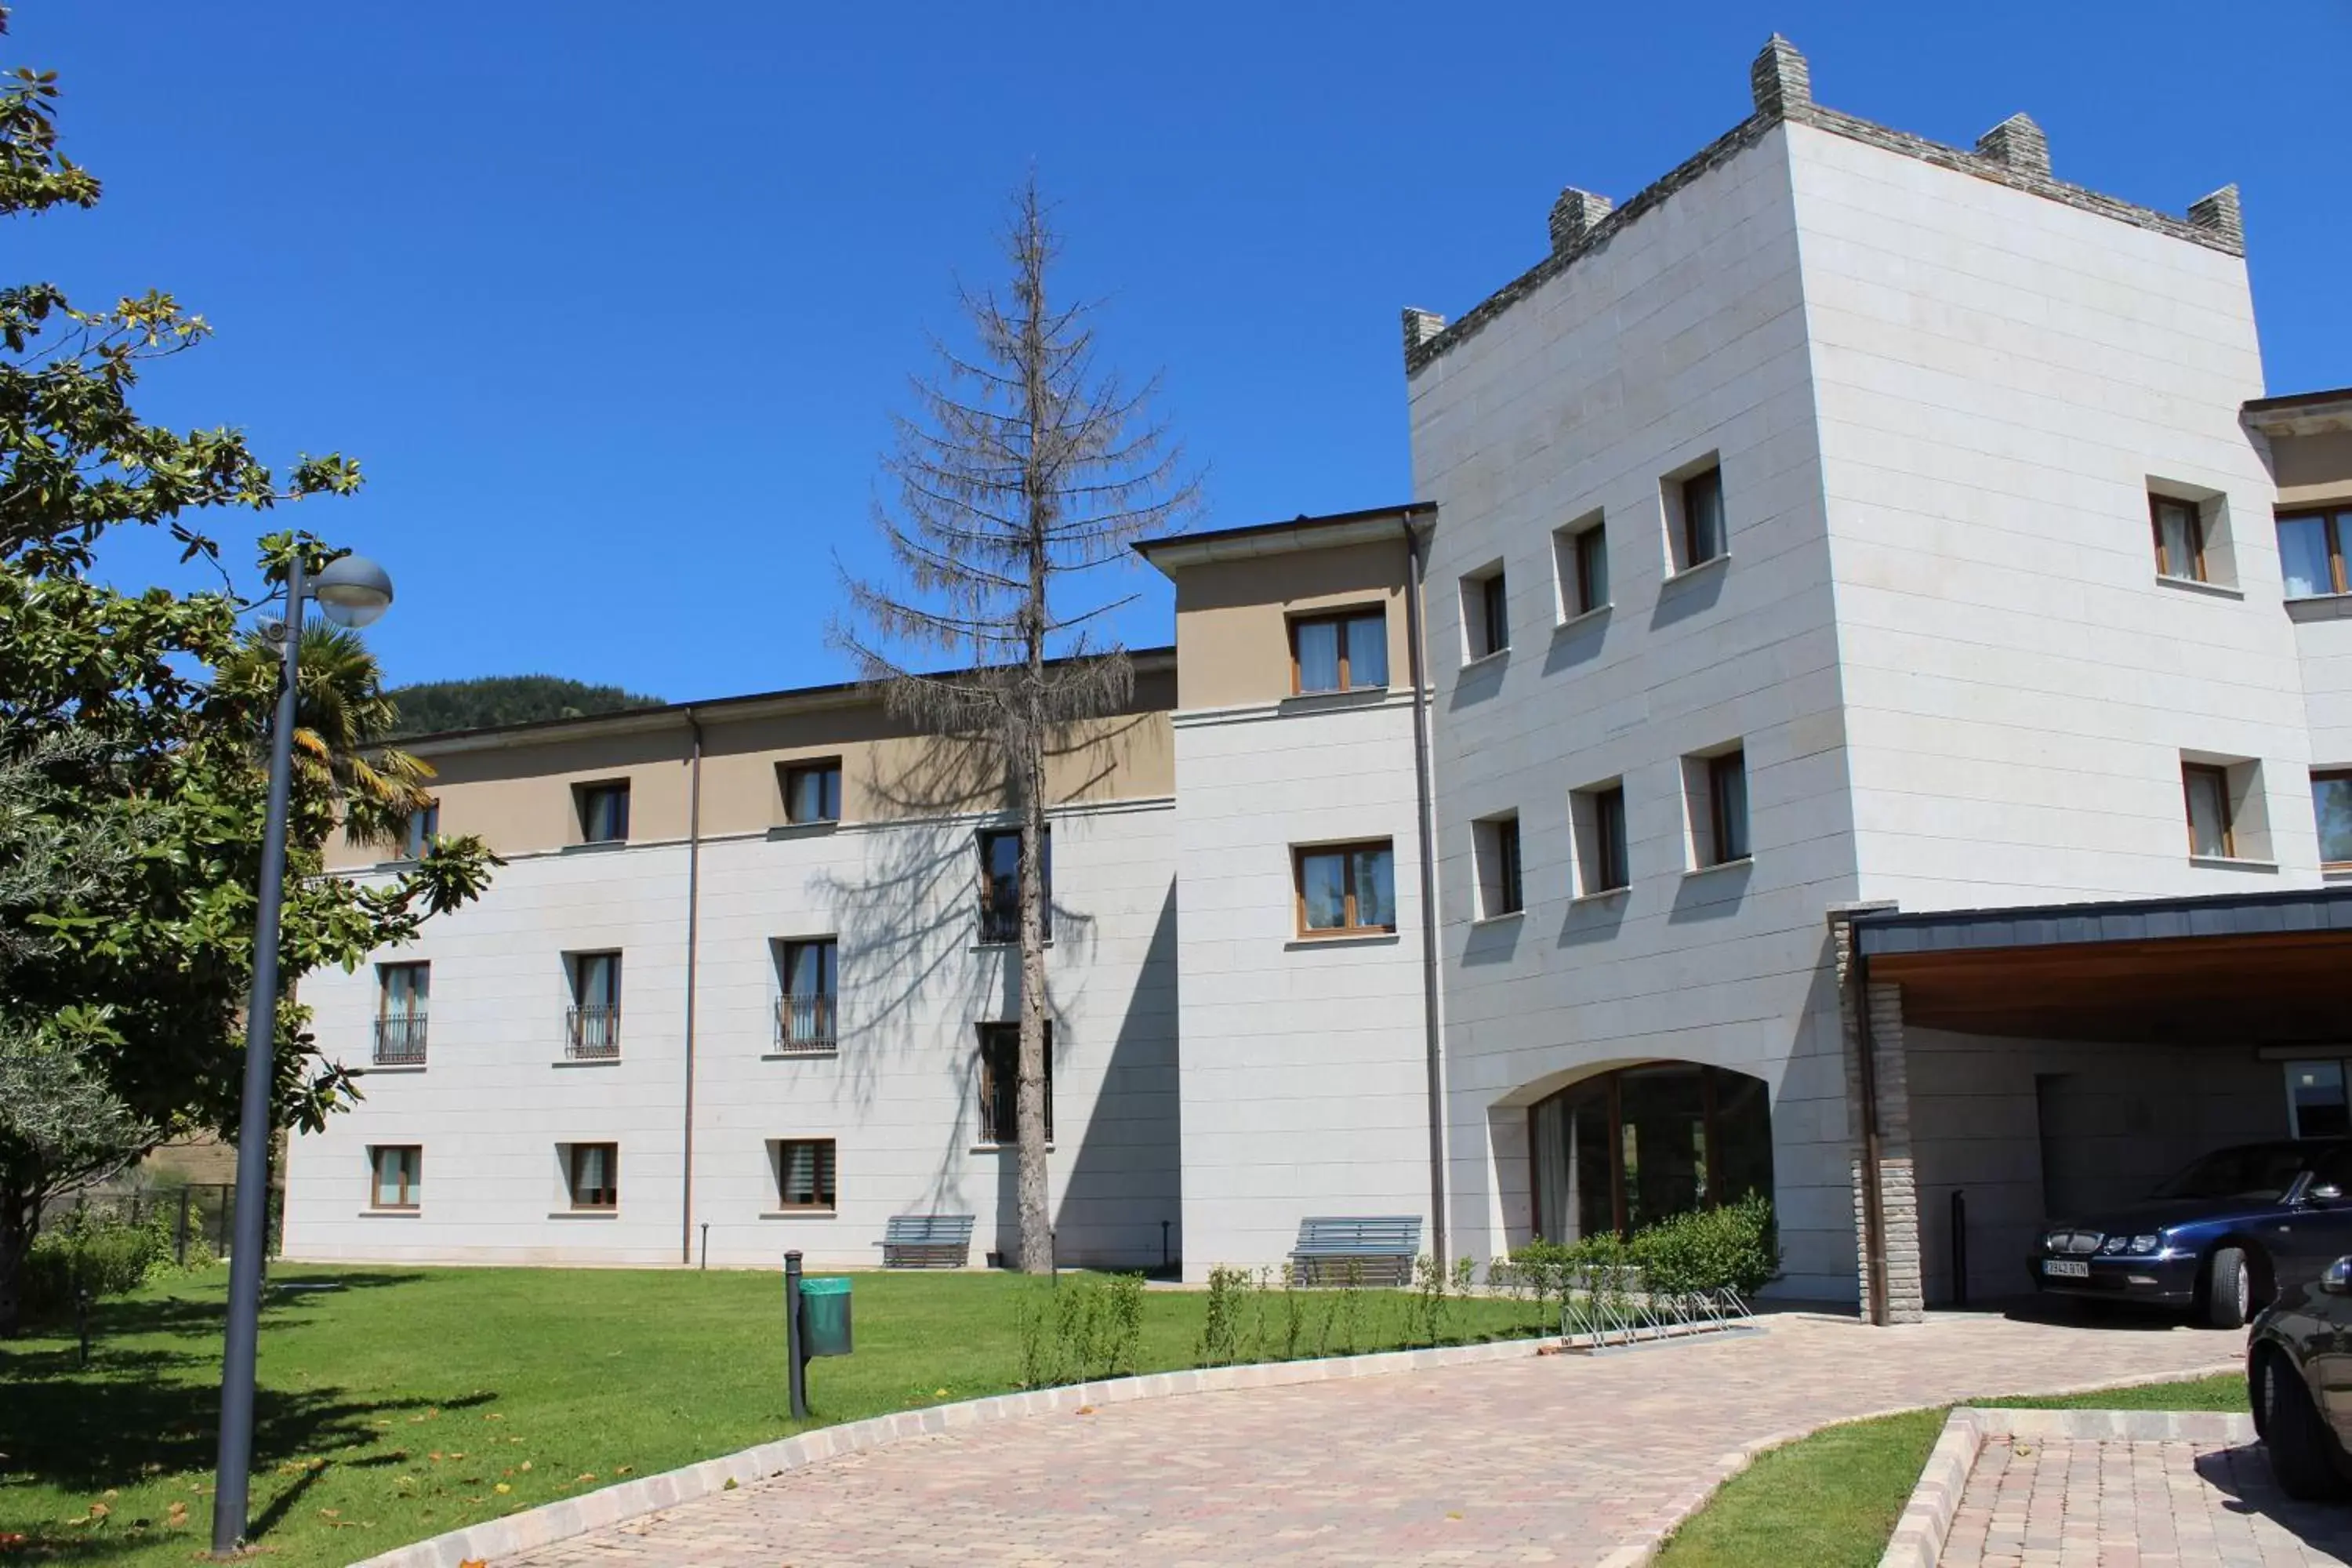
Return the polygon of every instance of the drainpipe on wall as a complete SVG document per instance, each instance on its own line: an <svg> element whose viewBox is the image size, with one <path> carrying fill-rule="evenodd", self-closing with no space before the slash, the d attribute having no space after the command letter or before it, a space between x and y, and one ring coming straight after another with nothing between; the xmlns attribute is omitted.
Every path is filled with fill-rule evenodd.
<svg viewBox="0 0 2352 1568"><path fill-rule="evenodd" d="M1848 925L1848 939L1853 946L1853 1002L1857 1029L1857 1058L1863 1137L1862 1165L1865 1268L1865 1317L1872 1325L1885 1326L1888 1321L1885 1217L1881 1180L1882 1150L1875 1054L1869 1002L1868 958L1861 950L1860 935Z"/></svg>
<svg viewBox="0 0 2352 1568"><path fill-rule="evenodd" d="M695 713L689 708L684 715L691 734L688 827L687 939L685 986L681 1222L680 1265L692 1262L695 1068L698 934L698 876L700 787L704 734Z"/></svg>
<svg viewBox="0 0 2352 1568"><path fill-rule="evenodd" d="M1423 911L1422 934L1432 1224L1431 1254L1441 1273L1449 1267L1445 1118L1437 929L1438 915L1434 858L1434 828L1423 624L1423 563L1419 535L1410 516L1402 523L1408 552L1407 616L1412 701L1420 885Z"/></svg>

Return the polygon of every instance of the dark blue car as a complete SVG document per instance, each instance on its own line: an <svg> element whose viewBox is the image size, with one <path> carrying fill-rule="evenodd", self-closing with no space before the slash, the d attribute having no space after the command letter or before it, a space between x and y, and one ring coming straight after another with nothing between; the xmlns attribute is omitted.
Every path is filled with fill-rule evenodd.
<svg viewBox="0 0 2352 1568"><path fill-rule="evenodd" d="M2283 1289L2314 1281L2329 1264L2352 1250L2352 1139L2284 1141L2225 1148L2206 1155L2165 1183L2141 1204L2049 1223L2029 1258L2028 1267L2039 1291L2192 1310L2212 1327L2237 1329Z"/></svg>

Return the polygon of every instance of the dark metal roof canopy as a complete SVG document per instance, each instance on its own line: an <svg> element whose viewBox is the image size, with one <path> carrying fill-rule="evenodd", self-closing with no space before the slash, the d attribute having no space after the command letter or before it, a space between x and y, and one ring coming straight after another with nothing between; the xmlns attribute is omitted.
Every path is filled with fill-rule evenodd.
<svg viewBox="0 0 2352 1568"><path fill-rule="evenodd" d="M1856 915L1853 931L1873 979L1902 984L1907 1025L1982 1035L2126 1042L2352 1046L2352 887L2263 893L1912 914L1877 910Z"/></svg>

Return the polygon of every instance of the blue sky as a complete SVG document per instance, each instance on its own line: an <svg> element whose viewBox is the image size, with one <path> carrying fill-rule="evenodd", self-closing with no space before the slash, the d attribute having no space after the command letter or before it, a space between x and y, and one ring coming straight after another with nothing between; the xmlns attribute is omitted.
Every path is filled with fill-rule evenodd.
<svg viewBox="0 0 2352 1568"><path fill-rule="evenodd" d="M1541 254L1549 203L1564 184L1625 198L1747 112L1747 62L1776 28L1807 52L1821 101L1961 145L2021 108L2044 125L2060 175L2167 211L2239 181L2272 392L2352 384L2352 180L2340 133L2352 20L2346 0L2283 0L2245 28L2229 8L2181 0L2070 4L1678 5L1083 5L838 6L699 0L653 7L583 0L349 5L22 0L5 58L62 71L68 147L108 183L98 211L18 222L9 268L91 298L163 286L214 321L217 339L152 374L140 406L173 424L245 426L264 455L345 450L369 471L364 495L285 514L390 566L401 603L372 636L394 680L543 670L686 699L842 678L823 630L839 597L833 560L870 565L877 457L930 332L953 329L952 279L992 276L991 225L1033 161L1068 232L1066 287L1107 299L1106 351L1130 374L1164 371L1163 412L1206 471L1207 523L1232 525L1408 500L1399 307L1460 313ZM1143 593L1121 629L1136 644L1169 637L1165 585L1146 571L1103 591ZM128 544L108 562L123 579L165 579L167 552Z"/></svg>

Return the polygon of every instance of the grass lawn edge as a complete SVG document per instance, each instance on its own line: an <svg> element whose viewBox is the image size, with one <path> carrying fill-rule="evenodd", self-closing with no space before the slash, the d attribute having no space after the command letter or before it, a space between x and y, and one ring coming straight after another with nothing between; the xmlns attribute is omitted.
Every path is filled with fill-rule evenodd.
<svg viewBox="0 0 2352 1568"><path fill-rule="evenodd" d="M1671 1547L1677 1533L1717 1500L1725 1489L1763 1457L1836 1428L1906 1415L1954 1409L1979 1401L1996 1401L2013 1405L2021 1400L2076 1399L2094 1394L2197 1382L2243 1373L2242 1357L2185 1371L2171 1371L2039 1389L2028 1394L1976 1394L1956 1400L1901 1405L1836 1417L1804 1428L1786 1430L1751 1441L1725 1455L1726 1468L1718 1477L1664 1506L1629 1543L1603 1562L1602 1568L1640 1568L1657 1560Z"/></svg>
<svg viewBox="0 0 2352 1568"><path fill-rule="evenodd" d="M447 1531L361 1560L351 1568L443 1568L536 1550L591 1531L839 1457L919 1436L1030 1415L1091 1413L1097 1406L1193 1394L1401 1373L1534 1356L1559 1337L1548 1335L1469 1344L1160 1372L934 1405L820 1428Z"/></svg>

